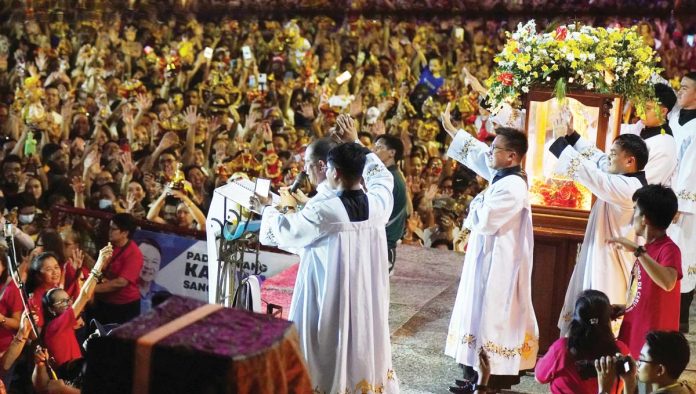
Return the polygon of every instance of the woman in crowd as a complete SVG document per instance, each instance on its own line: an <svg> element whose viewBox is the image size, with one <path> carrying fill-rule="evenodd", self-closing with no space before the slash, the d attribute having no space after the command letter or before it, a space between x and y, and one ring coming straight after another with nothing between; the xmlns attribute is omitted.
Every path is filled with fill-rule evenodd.
<svg viewBox="0 0 696 394"><path fill-rule="evenodd" d="M604 293L594 290L586 290L577 299L568 337L556 340L551 346L545 355L537 363L535 370L535 375L538 382L545 384L550 384L549 390L553 393L577 393L596 394L598 389L594 361L600 357L619 353L628 354L628 347L615 339L611 325L612 309L608 298ZM622 391L618 380L616 385L612 387L610 393L618 394Z"/></svg>

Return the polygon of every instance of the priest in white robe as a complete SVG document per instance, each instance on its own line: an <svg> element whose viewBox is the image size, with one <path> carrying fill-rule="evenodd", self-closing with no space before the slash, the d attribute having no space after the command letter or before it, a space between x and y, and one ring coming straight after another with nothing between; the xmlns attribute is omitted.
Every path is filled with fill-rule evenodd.
<svg viewBox="0 0 696 394"><path fill-rule="evenodd" d="M392 365L388 320L389 300L389 284L385 227L392 209L393 177L379 158L355 143L344 143L331 150L327 157L326 181L335 194L327 193L312 199L297 213L283 212L269 205L263 210L260 238L263 244L298 251L301 259L290 310L289 317L297 326L300 337L300 343L316 392L329 394L349 392L370 393L399 393L399 387ZM354 140L358 137L345 132L344 138ZM361 178L365 183L367 192L363 191L360 184Z"/></svg>
<svg viewBox="0 0 696 394"><path fill-rule="evenodd" d="M490 148L462 130L458 130L450 123L448 106L443 117L443 127L454 138L448 150L448 156L465 165L490 182L490 186L471 202L464 226L471 230L461 278L448 332L445 352L465 367L464 379L475 382L480 350L486 351L490 362L491 378L488 385L492 389L506 389L519 382L519 372L535 367L538 345L538 328L532 302L531 287L533 244L532 218L526 176L519 165L527 149L527 137L518 130L507 128L496 129L497 135ZM452 392L465 392L465 387L452 387ZM462 386L467 382L456 381Z"/></svg>
<svg viewBox="0 0 696 394"><path fill-rule="evenodd" d="M635 236L631 224L633 213L633 204L632 197L636 190L647 184L644 169L648 160L648 149L646 143L638 136L631 134L623 134L616 138L607 156L573 130L571 121L559 127L567 128L567 135L559 138L551 145L550 150L558 159L556 173L579 182L590 190L597 198L592 208L581 249L569 283L558 324L562 336L566 335L572 316L576 299L582 291L589 289L599 290L607 294L612 304L625 305L627 288L630 278L630 274L635 258L631 253L607 247L608 240L615 237L625 237L631 239Z"/></svg>
<svg viewBox="0 0 696 394"><path fill-rule="evenodd" d="M682 256L681 307L680 318L680 331L689 332L689 311L693 298L696 285L696 72L689 72L682 78L679 91L677 93L677 105L669 116L669 124L675 136L677 143L679 165L674 179L673 188L679 200L679 210L674 223L668 230L668 234L680 248Z"/></svg>
<svg viewBox="0 0 696 394"><path fill-rule="evenodd" d="M649 154L648 162L645 167L645 173L648 184L660 184L671 187L676 174L678 159L678 151L676 141L668 121L667 116L676 104L677 98L671 87L661 83L654 84L657 102L650 102L646 104L645 113L640 121L634 124L625 124L621 126L621 134L635 134L640 136L645 142L648 148ZM608 158L604 163L608 163Z"/></svg>

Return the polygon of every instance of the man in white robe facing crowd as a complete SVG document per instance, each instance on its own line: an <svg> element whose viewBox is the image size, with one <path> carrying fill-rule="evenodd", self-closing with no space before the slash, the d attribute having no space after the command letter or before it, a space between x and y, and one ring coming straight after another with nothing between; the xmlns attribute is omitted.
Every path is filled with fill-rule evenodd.
<svg viewBox="0 0 696 394"><path fill-rule="evenodd" d="M399 387L392 365L388 320L389 300L389 284L385 227L392 209L393 177L379 158L355 142L347 142L339 145L329 151L326 163L326 183L335 193L327 193L313 197L298 213L290 209L284 213L274 207L266 206L263 210L260 238L263 244L298 250L301 260L293 295L289 317L297 326L301 345L316 393L370 392L399 393ZM337 134L345 141L356 141L357 133L354 128L350 130L341 129ZM287 191L281 191L283 201L289 201ZM361 180L365 182L367 192L362 191Z"/></svg>
<svg viewBox="0 0 696 394"><path fill-rule="evenodd" d="M615 139L608 155L601 151L585 140L572 128L572 115L558 117L555 128L564 130L566 135L558 138L548 149L559 159L556 168L556 173L579 182L590 190L597 198L591 210L582 246L569 283L558 324L562 336L567 334L577 298L582 291L592 289L604 292L609 297L611 304L625 305L630 274L635 258L631 253L606 247L608 240L617 237L625 237L631 239L635 236L631 224L633 213L632 195L641 187L647 185L644 169L649 157L647 145L639 136L631 134L623 134Z"/></svg>
<svg viewBox="0 0 696 394"><path fill-rule="evenodd" d="M645 142L648 148L649 155L648 162L645 167L645 174L648 184L661 184L668 187L672 187L672 183L676 173L678 161L678 154L677 145L668 121L667 116L676 104L677 98L672 88L663 83L656 83L654 87L657 101L646 103L645 110L640 121L634 124L623 124L621 128L621 134L638 134ZM606 155L605 163L608 163L608 155Z"/></svg>
<svg viewBox="0 0 696 394"><path fill-rule="evenodd" d="M450 391L457 393L470 392L472 383L476 383L480 351L485 351L489 359L491 377L487 386L493 390L506 389L519 382L519 371L534 368L538 349L538 328L532 303L531 284L533 245L532 218L526 176L520 166L528 146L525 134L512 128L496 128L496 136L490 148L450 122L449 104L442 118L443 128L454 138L448 150L448 156L465 165L490 182L490 186L471 202L464 226L471 230L461 278L448 332L445 353L464 366L464 380L457 380Z"/></svg>
<svg viewBox="0 0 696 394"><path fill-rule="evenodd" d="M681 283L680 331L689 332L689 311L693 298L696 285L696 72L689 72L682 78L679 91L677 93L677 105L669 116L669 124L673 132L677 143L678 159L679 163L672 187L679 200L679 209L673 225L669 227L668 234L680 248L682 257L682 269L683 277Z"/></svg>

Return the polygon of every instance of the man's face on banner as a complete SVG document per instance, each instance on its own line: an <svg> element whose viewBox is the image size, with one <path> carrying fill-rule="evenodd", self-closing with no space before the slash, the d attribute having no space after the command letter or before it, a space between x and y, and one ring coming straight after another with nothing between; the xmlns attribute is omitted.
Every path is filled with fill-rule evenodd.
<svg viewBox="0 0 696 394"><path fill-rule="evenodd" d="M154 246L148 243L141 243L139 247L143 256L143 266L140 275L140 279L145 282L153 282L156 278L158 272L160 268L161 259L161 255L158 249Z"/></svg>

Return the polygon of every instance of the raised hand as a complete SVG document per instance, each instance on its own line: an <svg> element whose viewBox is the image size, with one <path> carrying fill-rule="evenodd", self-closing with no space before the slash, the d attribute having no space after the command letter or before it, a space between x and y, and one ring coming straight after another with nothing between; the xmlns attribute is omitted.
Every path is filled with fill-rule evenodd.
<svg viewBox="0 0 696 394"><path fill-rule="evenodd" d="M430 184L425 192L424 197L427 200L432 201L435 197L437 195L438 189L438 185L436 184Z"/></svg>
<svg viewBox="0 0 696 394"><path fill-rule="evenodd" d="M137 94L136 101L136 106L140 112L144 113L145 112L149 110L152 104L152 99L149 95L140 93L142 94Z"/></svg>
<svg viewBox="0 0 696 394"><path fill-rule="evenodd" d="M130 152L122 152L119 156L119 161L123 169L125 174L133 174L137 168L137 166L133 163L132 158L132 156Z"/></svg>
<svg viewBox="0 0 696 394"><path fill-rule="evenodd" d="M373 134L376 136L382 135L386 133L386 128L384 122L385 121L379 120L373 125L372 130Z"/></svg>
<svg viewBox="0 0 696 394"><path fill-rule="evenodd" d="M451 112L450 114L451 103L448 103L441 117L441 120L443 127L448 134L453 138L455 137L458 131L451 121Z"/></svg>
<svg viewBox="0 0 696 394"><path fill-rule="evenodd" d="M160 142L158 146L158 150L159 148L161 152L162 151L166 150L174 146L178 143L178 137L175 132L170 131L170 132L165 133Z"/></svg>
<svg viewBox="0 0 696 394"><path fill-rule="evenodd" d="M315 115L314 108L311 102L305 102L301 104L301 105L299 113L305 118L311 120L312 120L316 117Z"/></svg>
<svg viewBox="0 0 696 394"><path fill-rule="evenodd" d="M358 134L357 125L354 119L348 115L342 114L337 117L336 122L336 129L334 133L334 136L344 142L352 142L358 140Z"/></svg>
<svg viewBox="0 0 696 394"><path fill-rule="evenodd" d="M196 125L200 118L197 112L197 110L196 106L188 106L184 111L183 115L186 122L189 126L190 127L192 127Z"/></svg>
<svg viewBox="0 0 696 394"><path fill-rule="evenodd" d="M74 271L79 271L83 265L84 259L84 255L83 251L78 248L75 248L72 253L71 262L72 267L76 270Z"/></svg>
<svg viewBox="0 0 696 394"><path fill-rule="evenodd" d="M46 55L42 52L41 53L40 51L35 60L36 66L37 66L39 71L42 72L44 71L47 63L47 59Z"/></svg>
<svg viewBox="0 0 696 394"><path fill-rule="evenodd" d="M83 195L85 191L85 184L82 177L78 176L74 176L71 182L71 186L73 190L76 195Z"/></svg>
<svg viewBox="0 0 696 394"><path fill-rule="evenodd" d="M99 158L100 154L98 149L94 147L87 155L84 161L84 168L95 174L102 170L101 169Z"/></svg>
<svg viewBox="0 0 696 394"><path fill-rule="evenodd" d="M134 117L133 113L132 108L129 104L125 104L122 108L121 112L124 123L129 126L132 126L134 122Z"/></svg>
<svg viewBox="0 0 696 394"><path fill-rule="evenodd" d="M363 103L362 96L359 95L355 97L355 98L350 104L348 107L348 112L352 117L356 117L363 113Z"/></svg>

